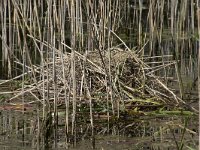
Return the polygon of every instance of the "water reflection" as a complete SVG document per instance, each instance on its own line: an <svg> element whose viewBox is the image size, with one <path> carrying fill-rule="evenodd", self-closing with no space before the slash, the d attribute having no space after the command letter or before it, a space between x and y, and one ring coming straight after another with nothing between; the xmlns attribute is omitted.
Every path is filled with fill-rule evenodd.
<svg viewBox="0 0 200 150"><path fill-rule="evenodd" d="M33 132L33 118L30 116L26 115L22 115L22 113L20 112L15 111L11 110L4 110L6 111L1 111L0 118L0 149L16 149L30 149L32 148Z"/></svg>
<svg viewBox="0 0 200 150"><path fill-rule="evenodd" d="M192 148L197 149L198 143L198 134L197 132L198 122L196 117L183 117L179 116L167 117L151 117L143 116L143 117L135 119L131 121L123 122L119 122L110 124L110 128L108 132L106 123L96 123L95 132L95 145L96 149L107 150L112 150L132 149L137 150L141 149L148 150L167 150L176 149L183 144L183 149L188 149L188 146ZM0 149L5 150L19 150L40 149L44 149L44 142L41 137L39 132L41 128L37 128L39 127L41 118L37 112L26 112L23 116L22 112L11 110L2 110L0 116ZM90 124L82 124L78 123L77 126L77 139L74 147L70 144L69 149L92 149L92 146L89 128ZM66 149L67 146L65 142L66 141L65 134L65 128L62 121L65 118L59 117L60 123L58 130L58 145L58 150ZM52 141L53 144L53 138Z"/></svg>

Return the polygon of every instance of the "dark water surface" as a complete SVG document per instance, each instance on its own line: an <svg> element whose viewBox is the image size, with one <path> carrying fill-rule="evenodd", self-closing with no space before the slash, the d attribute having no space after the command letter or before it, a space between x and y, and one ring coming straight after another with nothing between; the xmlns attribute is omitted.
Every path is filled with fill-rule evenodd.
<svg viewBox="0 0 200 150"><path fill-rule="evenodd" d="M180 146L182 141L184 144L182 149L190 149L188 148L198 149L198 118L194 116L187 117L183 116L159 116L155 117L146 116L136 120L130 121L127 123L115 125L110 126L110 134L106 134L106 127L100 130L96 131L95 140L95 148L102 150L172 150L177 149L177 145ZM23 115L21 112L12 110L3 110L0 114L0 150L15 150L44 149L44 142L39 138L38 127L38 117L36 112L30 112ZM69 149L79 150L83 150L92 149L92 143L89 136L82 136L82 139L77 140L75 146L70 145ZM66 149L65 138L64 130L65 131L64 126L60 125L58 129L58 141L57 148L53 148L59 150ZM53 149L52 147L47 149Z"/></svg>
<svg viewBox="0 0 200 150"><path fill-rule="evenodd" d="M142 115L140 115L130 119L125 118L115 123L111 123L108 130L107 119L101 119L104 121L94 120L95 131L95 149L102 150L172 150L181 149L181 144L183 150L198 150L198 137L199 133L198 128L198 115L185 115L179 114ZM63 150L67 148L75 150L85 150L92 149L92 144L90 126L90 121L77 123L76 136L77 141L72 142L68 146L66 145L65 124L65 114L62 115L62 110L59 116L59 121L57 143L57 148L54 148L54 142L53 137L50 143L49 148L45 148L45 142L41 137L39 131L42 131L42 113L37 105L26 105L24 114L23 115L21 105L2 104L3 102L0 105L0 150L37 150L52 149ZM198 110L198 100L197 89L193 90L189 87L191 83L188 79L184 81L184 86L188 88L185 95L189 100L185 99L189 104L193 106ZM171 85L173 88L178 89L175 85ZM4 91L2 87L0 91Z"/></svg>

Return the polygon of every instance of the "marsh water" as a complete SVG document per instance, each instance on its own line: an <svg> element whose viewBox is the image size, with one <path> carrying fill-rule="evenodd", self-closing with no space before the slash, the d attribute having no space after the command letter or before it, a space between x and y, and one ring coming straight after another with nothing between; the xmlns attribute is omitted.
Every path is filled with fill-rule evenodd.
<svg viewBox="0 0 200 150"><path fill-rule="evenodd" d="M120 150L124 149L129 150L135 150L139 149L150 150L168 150L177 149L177 144L179 145L184 144L182 149L187 149L191 148L196 149L198 148L198 122L196 116L170 116L164 115L155 117L151 116L145 117L141 117L130 122L122 127L119 127L122 125L113 125L110 129L110 134L106 133L103 129L95 134L95 148L103 150ZM19 112L11 110L2 110L0 116L0 150L17 150L40 149L44 149L44 143L39 139L38 134L37 127L38 123L38 117L36 112L28 112L23 115ZM78 141L72 145L69 146L69 149L79 149L81 150L92 149L92 143L90 138L85 135ZM64 125L60 125L58 131L59 136L58 137L57 149L59 150L66 149L64 129ZM53 140L52 142L52 148L53 146Z"/></svg>
<svg viewBox="0 0 200 150"><path fill-rule="evenodd" d="M59 122L58 126L57 147L54 147L54 142L53 138L48 148L44 147L45 143L43 139L41 139L39 131L42 129L42 120L41 113L38 105L31 104L26 106L25 112L21 112L21 105L14 105L6 104L2 102L0 106L0 150L23 150L36 149L40 150L45 149L56 149L60 150L68 148L68 149L81 150L94 149L92 148L103 150L166 150L181 149L198 149L198 116L194 114L172 113L149 115L142 115L129 119L124 118L122 121L110 124L108 132L107 121L94 121L95 129L95 136L93 142L92 142L89 129L90 127L90 122L79 122L76 126L76 141L73 141L70 145L66 145L65 124L65 115L62 115L65 109L60 109ZM190 103L198 109L198 97L197 92L191 91L194 93L189 93L190 97Z"/></svg>

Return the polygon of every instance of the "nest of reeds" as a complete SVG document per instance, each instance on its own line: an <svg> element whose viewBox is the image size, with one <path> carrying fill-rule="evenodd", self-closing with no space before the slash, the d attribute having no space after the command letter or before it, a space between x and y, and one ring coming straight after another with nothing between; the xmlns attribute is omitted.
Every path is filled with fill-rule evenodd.
<svg viewBox="0 0 200 150"><path fill-rule="evenodd" d="M135 106L147 106L166 105L166 104L174 106L178 104L180 100L158 77L154 75L151 67L149 66L132 51L123 51L120 49L113 49L108 52L93 51L82 54L75 51L73 58L70 52L65 54L64 53L62 61L58 56L53 68L53 63L49 63L47 68L45 68L45 79L49 76L47 80L44 80L45 84L38 86L40 92L45 85L45 91L49 91L49 99L54 99L55 89L55 85L56 83L57 98L60 103L64 103L66 98L64 93L66 92L69 100L72 101L73 92L72 76L75 76L76 98L78 103L89 103L89 99L92 99L92 103L106 103L107 101L115 107L116 103L121 104L125 107L129 107L130 103ZM74 64L75 73L73 74L72 67Z"/></svg>

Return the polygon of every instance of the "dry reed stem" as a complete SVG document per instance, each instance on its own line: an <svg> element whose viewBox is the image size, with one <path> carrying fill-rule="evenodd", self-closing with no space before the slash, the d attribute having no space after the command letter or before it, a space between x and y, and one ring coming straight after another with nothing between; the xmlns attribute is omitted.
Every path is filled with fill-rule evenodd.
<svg viewBox="0 0 200 150"><path fill-rule="evenodd" d="M136 103L141 103L150 97L154 103L162 103L171 105L182 104L188 104L181 99L165 84L171 76L169 72L170 68L176 68L177 77L180 84L180 91L183 98L184 92L181 74L184 69L183 64L185 57L183 52L189 53L190 57L189 63L191 68L195 66L192 62L193 52L194 46L192 38L186 39L189 35L186 31L191 31L194 36L196 27L195 22L199 16L195 17L194 13L196 9L194 3L198 6L198 1L191 0L191 2L185 1L166 1L162 0L158 1L132 1L128 0L96 1L89 0L79 1L72 0L62 1L51 0L47 1L40 0L36 1L29 0L25 1L8 0L1 3L0 10L1 17L0 19L2 35L0 37L2 41L2 64L10 79L1 83L0 85L15 80L22 79L22 86L21 91L11 98L12 102L18 97L22 96L22 103L33 103L23 96L28 93L34 98L35 102L42 102L43 120L46 120L47 114L53 112L57 114L58 108L58 103L65 103L66 109L66 131L67 137L70 133L76 138L76 125L77 105L81 103L88 103L90 114L90 123L92 130L92 134L94 137L94 127L93 116L94 112L93 103L99 103L99 101L106 103L106 110L109 129L110 115L118 113L118 117L120 116L121 106L125 107L126 103L131 99L136 101ZM54 129L54 139L57 135L57 115L54 114L55 131ZM27 77L31 78L29 87L25 83ZM163 71L164 77L162 78L156 74ZM124 40L123 34L131 40L129 41ZM35 90L39 90L39 94L35 94ZM20 71L13 70L14 67L19 69ZM53 104L53 111L49 106ZM186 47L191 50L187 52ZM175 61L171 56L175 56Z"/></svg>

